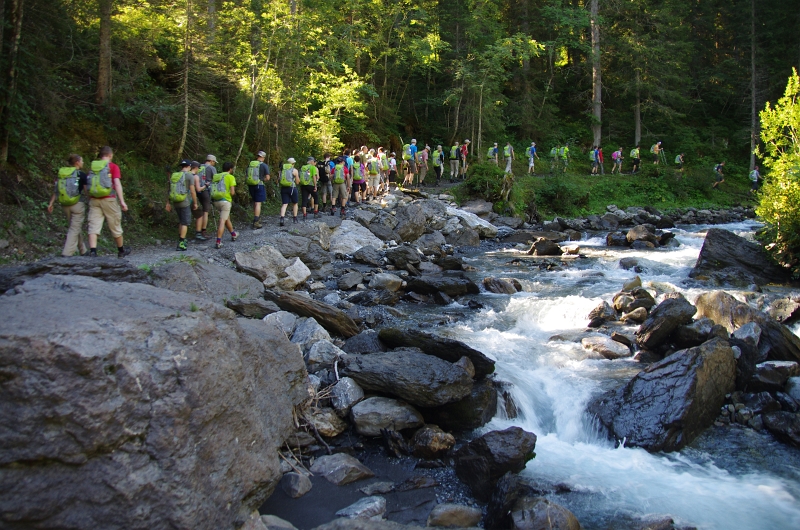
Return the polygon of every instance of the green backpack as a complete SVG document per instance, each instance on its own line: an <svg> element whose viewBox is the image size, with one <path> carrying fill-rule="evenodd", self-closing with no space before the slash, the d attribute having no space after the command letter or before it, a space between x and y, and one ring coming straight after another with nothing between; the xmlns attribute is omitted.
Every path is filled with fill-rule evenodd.
<svg viewBox="0 0 800 530"><path fill-rule="evenodd" d="M186 172L174 172L170 178L170 189L169 198L172 203L179 203L184 201L187 199L188 189L186 182Z"/></svg>
<svg viewBox="0 0 800 530"><path fill-rule="evenodd" d="M109 197L113 193L113 184L109 169L109 160L98 160L91 163L91 170L88 177L89 185L89 192L92 197L97 198Z"/></svg>
<svg viewBox="0 0 800 530"><path fill-rule="evenodd" d="M227 200L228 191L227 186L225 180L225 176L229 174L228 172L215 174L212 180L211 185L210 193L212 200L218 201L223 200Z"/></svg>
<svg viewBox="0 0 800 530"><path fill-rule="evenodd" d="M246 184L252 186L261 184L261 181L259 177L259 167L262 162L255 160L250 162L247 171Z"/></svg>
<svg viewBox="0 0 800 530"><path fill-rule="evenodd" d="M487 152L487 159L491 159L494 158L494 148L492 147L490 147Z"/></svg>
<svg viewBox="0 0 800 530"><path fill-rule="evenodd" d="M402 158L405 160L410 160L411 158L411 148L410 144L405 144L403 147L403 153Z"/></svg>
<svg viewBox="0 0 800 530"><path fill-rule="evenodd" d="M345 183L344 170L344 164L336 164L334 171L333 183L337 184L341 184Z"/></svg>
<svg viewBox="0 0 800 530"><path fill-rule="evenodd" d="M309 186L313 184L312 169L313 167L315 170L315 166L308 164L301 167L300 175L300 179L301 185L305 186Z"/></svg>
<svg viewBox="0 0 800 530"><path fill-rule="evenodd" d="M56 192L60 204L64 206L71 206L76 204L80 199L80 191L79 171L74 167L63 167L59 169L58 179L56 187Z"/></svg>
<svg viewBox="0 0 800 530"><path fill-rule="evenodd" d="M293 173L294 167L290 164L284 164L279 184L283 187L295 187L295 182Z"/></svg>

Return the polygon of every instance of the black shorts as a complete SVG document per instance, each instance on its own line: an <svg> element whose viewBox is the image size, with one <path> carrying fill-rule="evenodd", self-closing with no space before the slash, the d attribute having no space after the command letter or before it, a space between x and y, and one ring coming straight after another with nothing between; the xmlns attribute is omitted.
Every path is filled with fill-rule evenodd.
<svg viewBox="0 0 800 530"><path fill-rule="evenodd" d="M266 187L262 184L257 185L248 185L249 192L252 199L254 203L261 203L266 202Z"/></svg>
<svg viewBox="0 0 800 530"><path fill-rule="evenodd" d="M640 158L633 158L633 165L639 165L641 161Z"/></svg>
<svg viewBox="0 0 800 530"><path fill-rule="evenodd" d="M303 185L305 186L301 186L301 195L302 207L307 208L310 204L312 200L315 205L318 203L318 194L315 187L313 185L307 186Z"/></svg>
<svg viewBox="0 0 800 530"><path fill-rule="evenodd" d="M658 162L659 160L659 155L655 153L653 153L653 160L654 162Z"/></svg>
<svg viewBox="0 0 800 530"><path fill-rule="evenodd" d="M683 168L683 163L678 163L677 165L677 169L680 170L684 169Z"/></svg>
<svg viewBox="0 0 800 530"><path fill-rule="evenodd" d="M395 170L391 170L389 173L389 177L388 177L390 181L395 181L397 178L397 171Z"/></svg>
<svg viewBox="0 0 800 530"><path fill-rule="evenodd" d="M357 192L362 191L360 192L366 191L367 185L368 184L364 181L365 182L353 182L353 190Z"/></svg>
<svg viewBox="0 0 800 530"><path fill-rule="evenodd" d="M210 193L207 189L197 194L198 202L198 209L194 211L200 210L202 213L206 213L210 212L211 206L211 200Z"/></svg>
<svg viewBox="0 0 800 530"><path fill-rule="evenodd" d="M180 226L189 226L191 223L191 206L182 207L178 207L173 205L179 221Z"/></svg>
<svg viewBox="0 0 800 530"><path fill-rule="evenodd" d="M281 187L281 196L282 204L298 204L298 191L296 187L290 187Z"/></svg>

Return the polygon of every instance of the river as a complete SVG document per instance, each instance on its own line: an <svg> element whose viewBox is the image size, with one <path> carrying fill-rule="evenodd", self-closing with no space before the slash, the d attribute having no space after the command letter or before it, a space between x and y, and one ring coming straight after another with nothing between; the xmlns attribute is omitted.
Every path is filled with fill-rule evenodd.
<svg viewBox="0 0 800 530"><path fill-rule="evenodd" d="M499 414L484 430L502 429L515 424L538 435L535 457L522 474L557 491L547 497L573 511L586 529L624 528L630 520L645 516L670 515L678 523L705 529L800 529L800 451L774 441L770 435L738 427L713 427L683 451L669 454L652 454L637 448L616 447L601 434L584 410L594 396L634 376L643 366L632 360L597 360L589 358L579 343L548 340L553 334L586 329L588 312L604 300L608 302L635 273L618 267L620 257L638 257L646 270L640 274L645 287L658 291L679 290L692 302L705 289L687 277L700 251L707 226L691 226L673 230L680 247L650 251L608 249L602 236L579 242L586 256L561 270L550 271L511 262L521 254L510 249L469 255L466 262L477 267L476 281L484 276L515 277L532 283L532 292L522 292L512 296L483 294L478 297L487 307L463 320L444 327L441 332L464 341L496 359L498 378L513 383L511 392L519 408L519 416L510 420ZM751 222L719 226L750 238L756 224ZM745 295L741 289L725 289L742 299ZM449 310L459 309L455 303Z"/></svg>

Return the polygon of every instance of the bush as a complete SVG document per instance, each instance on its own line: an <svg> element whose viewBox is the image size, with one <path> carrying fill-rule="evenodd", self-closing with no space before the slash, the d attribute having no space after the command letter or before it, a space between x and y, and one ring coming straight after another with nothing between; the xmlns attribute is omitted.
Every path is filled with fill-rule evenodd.
<svg viewBox="0 0 800 530"><path fill-rule="evenodd" d="M504 170L492 163L482 162L470 166L466 180L464 184L470 196L480 196L491 202L498 201L501 197L504 175Z"/></svg>

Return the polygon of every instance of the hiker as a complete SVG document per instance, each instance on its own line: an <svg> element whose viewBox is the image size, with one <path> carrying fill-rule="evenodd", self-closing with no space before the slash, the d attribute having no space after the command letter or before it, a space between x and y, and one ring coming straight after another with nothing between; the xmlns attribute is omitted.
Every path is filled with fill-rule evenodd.
<svg viewBox="0 0 800 530"><path fill-rule="evenodd" d="M179 171L172 173L169 179L169 198L165 206L168 213L173 207L178 217L179 227L179 236L176 251L187 251L186 237L191 220L192 215L191 211L198 209L198 204L195 186L195 177L199 168L199 163L188 160L182 160L178 167Z"/></svg>
<svg viewBox="0 0 800 530"><path fill-rule="evenodd" d="M382 146L378 148L378 156L380 168L379 174L380 178L378 193L382 193L384 189L388 191L389 171L389 166L388 157L385 151Z"/></svg>
<svg viewBox="0 0 800 530"><path fill-rule="evenodd" d="M619 147L617 151L613 152L612 155L613 164L611 173L614 174L615 170L620 174L622 169L622 162L623 158L622 153L622 147Z"/></svg>
<svg viewBox="0 0 800 530"><path fill-rule="evenodd" d="M424 186L424 180L427 174L428 168L428 162L430 150L430 146L426 145L418 154L418 182L420 187Z"/></svg>
<svg viewBox="0 0 800 530"><path fill-rule="evenodd" d="M535 174L535 159L539 158L537 153L536 144L535 142L531 142L531 146L527 148L526 153L528 157L529 162L528 167L528 174Z"/></svg>
<svg viewBox="0 0 800 530"><path fill-rule="evenodd" d="M200 166L195 176L194 186L198 204L198 208L191 211L195 219L195 239L199 241L206 241L208 238L207 229L209 214L211 210L211 199L209 189L210 184L217 171L215 166L217 161L215 155L209 154L206 159L206 163Z"/></svg>
<svg viewBox="0 0 800 530"><path fill-rule="evenodd" d="M348 195L348 187L349 173L346 167L345 161L343 157L338 157L336 161L333 172L331 177L332 183L331 208L330 215L334 216L337 198L341 201L341 210L340 214L343 219L345 216L345 207ZM391 154L394 158L394 153Z"/></svg>
<svg viewBox="0 0 800 530"><path fill-rule="evenodd" d="M640 167L641 162L640 157L640 146L637 144L635 148L631 150L630 155L633 165L632 169L631 174L636 174Z"/></svg>
<svg viewBox="0 0 800 530"><path fill-rule="evenodd" d="M487 160L494 163L495 165L499 165L498 160L498 144L494 142L493 147L490 147L487 151Z"/></svg>
<svg viewBox="0 0 800 530"><path fill-rule="evenodd" d="M450 153L450 182L455 182L455 181L459 174L459 167L460 163L461 153L460 147L457 140L451 148Z"/></svg>
<svg viewBox="0 0 800 530"><path fill-rule="evenodd" d="M332 184L330 178L334 165L330 158L330 153L324 153L323 157L323 161L317 163L318 179L318 188L321 192L321 207L322 211L325 211L327 204L327 199L332 197Z"/></svg>
<svg viewBox="0 0 800 530"><path fill-rule="evenodd" d="M391 152L389 159L389 175L387 183L387 191L389 191L391 182L396 185L398 175L397 171L396 152Z"/></svg>
<svg viewBox="0 0 800 530"><path fill-rule="evenodd" d="M598 170L597 150L596 146L592 146L592 147L589 151L589 157L591 165L590 175L594 175L597 174Z"/></svg>
<svg viewBox="0 0 800 530"><path fill-rule="evenodd" d="M236 179L233 174L234 166L233 162L224 162L222 168L223 172L215 174L212 179L210 189L210 193L214 207L219 213L219 223L217 230L215 248L218 249L222 247L222 237L226 228L227 228L231 236L231 241L236 241L238 235L234 230L233 226L230 220L230 216L232 204L232 198L235 194Z"/></svg>
<svg viewBox="0 0 800 530"><path fill-rule="evenodd" d="M362 159L359 155L356 155L354 159L355 163L354 168L354 173L351 179L351 187L353 200L356 204L360 204L362 197L365 197L368 177L368 171L366 165L366 161Z"/></svg>
<svg viewBox="0 0 800 530"><path fill-rule="evenodd" d="M417 152L418 152L416 139L412 139L409 148L409 158L406 160L408 169L408 173L410 176L409 180L413 186L414 177L417 172ZM404 157L405 159L405 152Z"/></svg>
<svg viewBox="0 0 800 530"><path fill-rule="evenodd" d="M660 157L659 155L661 151L661 146L662 142L658 141L657 143L652 146L651 147L650 151L653 155L653 163L654 165L658 165Z"/></svg>
<svg viewBox="0 0 800 530"><path fill-rule="evenodd" d="M759 181L761 178L759 170L759 166L756 165L752 171L751 171L749 176L751 181L751 192L754 193L758 191L759 185Z"/></svg>
<svg viewBox="0 0 800 530"><path fill-rule="evenodd" d="M299 176L300 190L302 199L303 219L304 223L307 219L307 208L313 208L314 218L319 218L318 205L319 200L318 195L318 187L319 173L316 164L315 156L308 156L306 164L301 167Z"/></svg>
<svg viewBox="0 0 800 530"><path fill-rule="evenodd" d="M441 145L437 145L436 149L432 155L434 171L436 176L435 181L435 186L438 186L440 181L442 177L442 173L444 161L444 155L443 150Z"/></svg>
<svg viewBox="0 0 800 530"><path fill-rule="evenodd" d="M371 195L373 201L377 199L378 194L381 182L380 175L381 163L378 157L374 156L374 150L370 150L369 156L367 162L368 184L366 193ZM365 199L366 201L366 194Z"/></svg>
<svg viewBox="0 0 800 530"><path fill-rule="evenodd" d="M461 164L460 172L462 179L465 179L468 167L468 157L470 140L466 138L464 142L460 148L461 155L459 160Z"/></svg>
<svg viewBox="0 0 800 530"><path fill-rule="evenodd" d="M723 170L724 172L725 161L722 161L714 167L714 172L716 180L712 185L712 188L717 188L718 185L725 182L724 177Z"/></svg>
<svg viewBox="0 0 800 530"><path fill-rule="evenodd" d="M506 165L505 170L505 174L512 174L512 162L514 159L514 150L509 140L504 148L504 156Z"/></svg>
<svg viewBox="0 0 800 530"><path fill-rule="evenodd" d="M124 247L123 234L121 223L122 213L128 210L124 197L119 166L113 163L113 150L108 146L103 146L99 153L99 160L91 162L91 170L87 178L90 198L89 205L88 222L89 256L97 257L97 240L105 221L116 243L119 258L123 258L131 253L130 247Z"/></svg>
<svg viewBox="0 0 800 530"><path fill-rule="evenodd" d="M74 255L76 251L81 255L87 254L87 249L82 232L82 227L86 214L86 203L82 200L84 191L87 185L87 174L81 170L83 166L83 158L76 154L71 154L68 158L68 165L59 169L58 176L54 183L54 190L47 208L48 213L52 213L55 200L58 200L67 218L68 229L67 236L61 255L67 257Z"/></svg>
<svg viewBox="0 0 800 530"><path fill-rule="evenodd" d="M570 155L569 152L569 143L564 143L566 144L559 149L559 153L564 170L564 173L566 173L569 162Z"/></svg>
<svg viewBox="0 0 800 530"><path fill-rule="evenodd" d="M558 163L558 154L560 149L560 145L556 144L555 146L551 148L550 154L551 162L551 174L554 173Z"/></svg>
<svg viewBox="0 0 800 530"><path fill-rule="evenodd" d="M604 158L602 148L601 146L598 146L596 154L597 155L596 157L600 171L600 175L604 175Z"/></svg>
<svg viewBox="0 0 800 530"><path fill-rule="evenodd" d="M291 156L282 166L281 175L279 181L281 192L280 227L285 226L285 215L289 204L291 201L293 216L293 223L297 223L298 201L298 189L297 187L300 183L299 174L294 165L297 161Z"/></svg>
<svg viewBox="0 0 800 530"><path fill-rule="evenodd" d="M674 161L677 167L677 169L682 175L683 171L684 157L684 153L681 153L676 156L675 161Z"/></svg>
<svg viewBox="0 0 800 530"><path fill-rule="evenodd" d="M268 165L264 161L267 154L263 151L258 151L256 160L251 161L247 170L246 183L248 187L250 195L254 203L254 217L252 227L254 231L262 228L260 217L262 203L266 201L266 189L264 182L270 180L270 170Z"/></svg>

